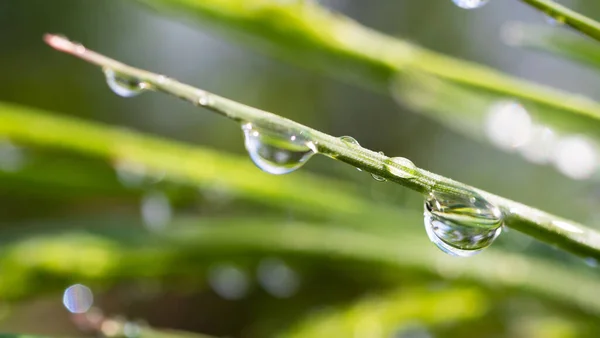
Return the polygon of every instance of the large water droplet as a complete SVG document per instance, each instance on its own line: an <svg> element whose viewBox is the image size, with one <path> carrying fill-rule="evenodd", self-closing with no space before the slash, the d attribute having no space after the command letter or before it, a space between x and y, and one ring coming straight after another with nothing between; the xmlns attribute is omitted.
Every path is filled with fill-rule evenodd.
<svg viewBox="0 0 600 338"><path fill-rule="evenodd" d="M63 304L70 312L75 313L84 313L88 311L91 307L93 303L93 294L91 290L87 286L80 284L76 284L71 286L66 289L63 295Z"/></svg>
<svg viewBox="0 0 600 338"><path fill-rule="evenodd" d="M486 4L489 0L453 0L454 4L455 4L459 7L466 9L473 9L478 8Z"/></svg>
<svg viewBox="0 0 600 338"><path fill-rule="evenodd" d="M443 251L451 255L467 257L476 254L491 244L501 232L503 221L503 215L499 208L490 203L482 197L473 193L469 196L438 192L432 192L427 198L425 202L424 222L426 231L431 241Z"/></svg>
<svg viewBox="0 0 600 338"><path fill-rule="evenodd" d="M406 158L402 157L394 157L386 160L386 169L391 173L398 177L407 178L413 177L416 167L413 162Z"/></svg>
<svg viewBox="0 0 600 338"><path fill-rule="evenodd" d="M149 88L148 84L142 81L137 80L137 79L124 76L117 73L113 70L108 68L104 68L103 70L106 77L107 83L110 89L116 94L123 97L132 97L138 95L145 90Z"/></svg>
<svg viewBox="0 0 600 338"><path fill-rule="evenodd" d="M265 172L277 175L286 174L291 172L301 167L310 157L316 153L316 148L314 143L303 135L299 133L282 132L270 129L259 128L251 123L245 123L242 127L245 137L245 146L251 158L255 165Z"/></svg>

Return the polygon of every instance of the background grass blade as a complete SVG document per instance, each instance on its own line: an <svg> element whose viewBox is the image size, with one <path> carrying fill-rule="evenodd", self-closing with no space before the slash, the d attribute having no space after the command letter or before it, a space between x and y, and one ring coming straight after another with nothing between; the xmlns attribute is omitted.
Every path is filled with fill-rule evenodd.
<svg viewBox="0 0 600 338"><path fill-rule="evenodd" d="M482 66L442 55L367 28L341 15L330 12L314 2L279 3L259 0L229 0L216 2L207 0L134 0L154 7L164 12L184 15L199 23L211 23L246 42L250 42L250 46L260 46L262 50L304 66L386 93L391 80L399 73L412 70L425 73L456 84L468 86L475 90L513 98L539 105L541 114L545 114L546 109L558 110L565 114L577 116L600 128L600 105L592 100L514 78Z"/></svg>
<svg viewBox="0 0 600 338"><path fill-rule="evenodd" d="M600 23L594 20L572 10L560 4L553 0L520 0L545 13L559 22L565 24L578 31L600 42Z"/></svg>
<svg viewBox="0 0 600 338"><path fill-rule="evenodd" d="M600 69L600 47L599 43L585 38L571 32L560 30L550 26L513 22L506 25L503 32L503 37L505 42L510 45L539 51L574 61L598 70Z"/></svg>

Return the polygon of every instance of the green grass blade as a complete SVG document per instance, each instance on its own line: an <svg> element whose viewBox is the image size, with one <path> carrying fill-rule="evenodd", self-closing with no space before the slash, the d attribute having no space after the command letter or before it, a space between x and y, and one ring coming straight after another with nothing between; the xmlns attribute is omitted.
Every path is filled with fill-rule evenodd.
<svg viewBox="0 0 600 338"><path fill-rule="evenodd" d="M600 285L600 280L577 269L562 267L547 261L490 249L481 255L467 260L458 260L443 254L431 247L424 236L416 236L408 232L395 236L371 234L334 226L319 226L285 222L286 226L277 221L255 220L246 218L217 220L178 220L163 234L151 234L141 228L128 227L130 221L112 220L117 227L108 226L105 220L102 227L49 231L50 224L43 224L47 232L21 238L5 234L3 243L0 247L0 265L5 273L0 280L0 298L16 300L33 297L41 293L60 290L70 283L77 282L108 286L120 281L142 277L155 278L170 276L197 276L202 274L202 266L224 257L299 256L308 259L335 259L379 265L391 271L412 271L443 278L470 281L482 285L527 293L580 309L595 315L600 314L600 299L590 296ZM420 221L421 214L408 212L398 221L410 223ZM77 223L81 226L90 225L91 219ZM31 254L44 251L45 255Z"/></svg>
<svg viewBox="0 0 600 338"><path fill-rule="evenodd" d="M144 85L145 90L156 90L187 101L195 105L206 108L238 123L251 123L264 129L281 131L298 135L306 135L314 151L364 170L370 173L407 187L420 193L427 194L434 191L447 193L469 199L478 193L502 211L505 225L514 228L538 239L555 245L573 253L589 258L600 259L600 233L593 229L525 205L464 184L417 167L405 158L398 162L380 153L344 141L337 137L321 132L275 114L242 104L177 81L168 77L130 66L89 49L62 36L47 34L44 38L49 45L59 51L67 53Z"/></svg>
<svg viewBox="0 0 600 338"><path fill-rule="evenodd" d="M558 3L554 0L520 0L523 2L545 13L559 22L565 24L578 31L596 40L600 41L600 23L594 20L572 10Z"/></svg>
<svg viewBox="0 0 600 338"><path fill-rule="evenodd" d="M554 28L554 27L515 22L509 24L504 28L503 37L506 43L513 46L525 48L548 53L554 55L575 61L598 70L600 69L600 44L575 34Z"/></svg>
<svg viewBox="0 0 600 338"><path fill-rule="evenodd" d="M360 336L361 332L377 332L377 337L393 337L404 328L409 329L411 324L418 323L422 326L428 327L443 324L448 326L457 322L480 319L485 313L489 305L489 300L485 293L474 288L455 288L447 290L428 290L411 288L403 289L375 296L368 297L357 302L347 309L340 309L334 312L324 312L308 317L282 336L293 338L312 337L316 338Z"/></svg>
<svg viewBox="0 0 600 338"><path fill-rule="evenodd" d="M441 55L365 27L341 15L333 13L311 1L287 3L257 0L228 0L220 1L198 0L134 0L151 6L167 13L182 14L200 23L212 23L238 38L244 37L243 41L270 53L304 66L386 93L391 80L398 74L408 71L418 71L456 84L469 86L476 90L538 104L542 115L546 109L558 110L565 114L588 120L590 124L599 125L600 115L600 104L590 99L514 78L483 66Z"/></svg>

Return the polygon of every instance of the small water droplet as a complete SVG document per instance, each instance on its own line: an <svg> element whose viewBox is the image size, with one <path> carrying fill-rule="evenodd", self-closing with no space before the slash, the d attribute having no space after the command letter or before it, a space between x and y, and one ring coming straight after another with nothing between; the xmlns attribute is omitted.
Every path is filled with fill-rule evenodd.
<svg viewBox="0 0 600 338"><path fill-rule="evenodd" d="M250 123L245 123L242 127L245 137L245 146L249 154L251 159L257 167L266 172L277 175L286 174L291 172L303 166L307 160L315 154L316 147L313 142L301 134L286 132L281 132L270 129L259 128Z"/></svg>
<svg viewBox="0 0 600 338"><path fill-rule="evenodd" d="M84 313L88 311L91 307L93 303L93 294L90 288L84 285L80 284L76 284L69 287L64 291L63 298L63 303L67 310L73 313Z"/></svg>
<svg viewBox="0 0 600 338"><path fill-rule="evenodd" d="M467 257L475 254L492 244L501 232L503 221L503 216L499 208L490 203L479 195L475 195L475 202L472 201L472 197L440 192L432 192L425 201L424 223L426 231L431 241L443 251L451 255Z"/></svg>
<svg viewBox="0 0 600 338"><path fill-rule="evenodd" d="M275 297L280 298L288 298L294 295L297 291L300 285L300 280L298 274L280 259L274 258L266 258L261 261L257 270L257 277L260 284L266 291Z"/></svg>
<svg viewBox="0 0 600 338"><path fill-rule="evenodd" d="M545 20L549 25L556 26L564 25L566 21L566 18L562 16L556 16L554 17L550 15L546 14L544 15L545 19Z"/></svg>
<svg viewBox="0 0 600 338"><path fill-rule="evenodd" d="M486 4L489 0L453 0L454 4L461 8L468 9L473 9L481 7Z"/></svg>
<svg viewBox="0 0 600 338"><path fill-rule="evenodd" d="M551 25L555 26L562 25L566 22L566 18L565 17L560 15L554 14L545 13L544 16L546 22Z"/></svg>
<svg viewBox="0 0 600 338"><path fill-rule="evenodd" d="M144 224L149 230L156 231L163 230L171 220L172 216L172 208L169 200L167 196L160 192L154 192L143 197L141 204L141 213Z"/></svg>
<svg viewBox="0 0 600 338"><path fill-rule="evenodd" d="M338 138L345 142L353 145L360 146L359 142L354 138L350 136L342 136ZM359 171L361 171L363 170L359 168L355 168Z"/></svg>
<svg viewBox="0 0 600 338"><path fill-rule="evenodd" d="M212 104L212 95L204 91L198 91L196 95L198 104L202 106L208 106Z"/></svg>
<svg viewBox="0 0 600 338"><path fill-rule="evenodd" d="M388 180L383 177L379 176L375 174L371 174L372 178L379 182L384 182ZM384 152L380 151L379 154L384 155L385 155Z"/></svg>
<svg viewBox="0 0 600 338"><path fill-rule="evenodd" d="M236 300L244 298L247 294L249 290L249 279L246 272L234 265L226 264L223 264L212 267L209 271L208 276L208 282L212 289L220 296L225 299L232 300Z"/></svg>
<svg viewBox="0 0 600 338"><path fill-rule="evenodd" d="M140 94L145 90L149 88L149 85L146 83L133 78L128 77L118 74L113 70L109 68L104 68L103 70L106 77L107 83L110 89L116 94L122 97L132 97Z"/></svg>
<svg viewBox="0 0 600 338"><path fill-rule="evenodd" d="M416 171L416 167L413 162L406 158L402 157L393 157L386 160L386 169L391 173L396 176L404 178L409 178L414 177L415 171Z"/></svg>

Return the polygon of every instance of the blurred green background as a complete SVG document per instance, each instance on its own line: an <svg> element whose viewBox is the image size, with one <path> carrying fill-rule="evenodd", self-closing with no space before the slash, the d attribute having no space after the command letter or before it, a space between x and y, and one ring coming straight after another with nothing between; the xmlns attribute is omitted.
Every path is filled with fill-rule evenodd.
<svg viewBox="0 0 600 338"><path fill-rule="evenodd" d="M270 58L236 43L208 26L199 26L176 17L167 17L129 1L23 0L0 0L0 100L123 127L228 153L244 154L241 129L230 121L165 95L149 94L125 100L110 92L99 69L50 49L40 39L45 32L63 34L105 54L135 66L157 72L235 100L276 113L332 135L351 135L367 148L409 158L419 167L594 227L600 227L600 191L596 182L571 180L549 166L537 166L485 144L466 139L417 113L398 106L392 99ZM367 306L345 313L371 293L383 293L386 301L431 310L435 292L471 292L472 282L452 282L411 271L397 271L361 262L323 257L246 255L242 253L224 258L208 258L194 266L199 272L162 277L143 276L114 281L109 276L94 288L95 303L108 317L123 316L129 320L142 320L154 327L200 332L217 336L262 337L284 332L308 315L326 313L333 306L355 323L378 311ZM302 214L282 200L278 207L265 205L255 199L230 197L226 188L203 191L161 176L142 188L129 189L107 163L62 151L23 146L17 155L5 145L0 160L5 166L17 156L33 170L46 171L63 162L74 181L65 186L22 177L7 169L0 179L0 222L9 239L16 232L25 239L49 228L103 227L110 224L126 227L161 226L161 219L251 218L255 221L310 222L319 217ZM500 38L500 30L509 20L545 24L543 15L517 1L495 0L477 11L460 10L449 0L376 0L370 1L324 0L319 2L365 25L440 52L490 66L513 75L599 99L597 72L558 58L506 46ZM417 317L402 323L391 337L567 337L599 334L596 316L533 297L526 292L506 295L504 289L475 284L475 295L458 295L459 302L475 297L463 321L431 325ZM76 327L77 317L63 308L61 291L36 292L2 306L0 330L57 335L94 334ZM349 166L317 156L302 169L352 185L358 195L376 204L421 211L422 196L391 183L383 184ZM503 235L493 247L556 259L557 265L569 265L590 275L594 271L580 260L512 231ZM561 2L591 17L600 17L600 2L574 0ZM261 272L280 274L275 291L262 281ZM386 337L366 324L353 337ZM425 237L421 222L397 225ZM420 249L435 257L445 255L432 245ZM225 282L225 291L218 289L219 278L237 280L242 286ZM273 178L252 168L275 185L287 178ZM94 184L78 184L74 178L87 176ZM405 292L396 298L385 293L399 288ZM367 218L365 227L377 227L378 220ZM71 244L85 252L85 241ZM48 254L42 246L32 249L40 255ZM227 299L228 286L234 289L234 299ZM64 288L79 281L64 280ZM404 245L402 236L397 237L399 247ZM329 335L349 337L345 332ZM238 263L242 271L230 266Z"/></svg>

